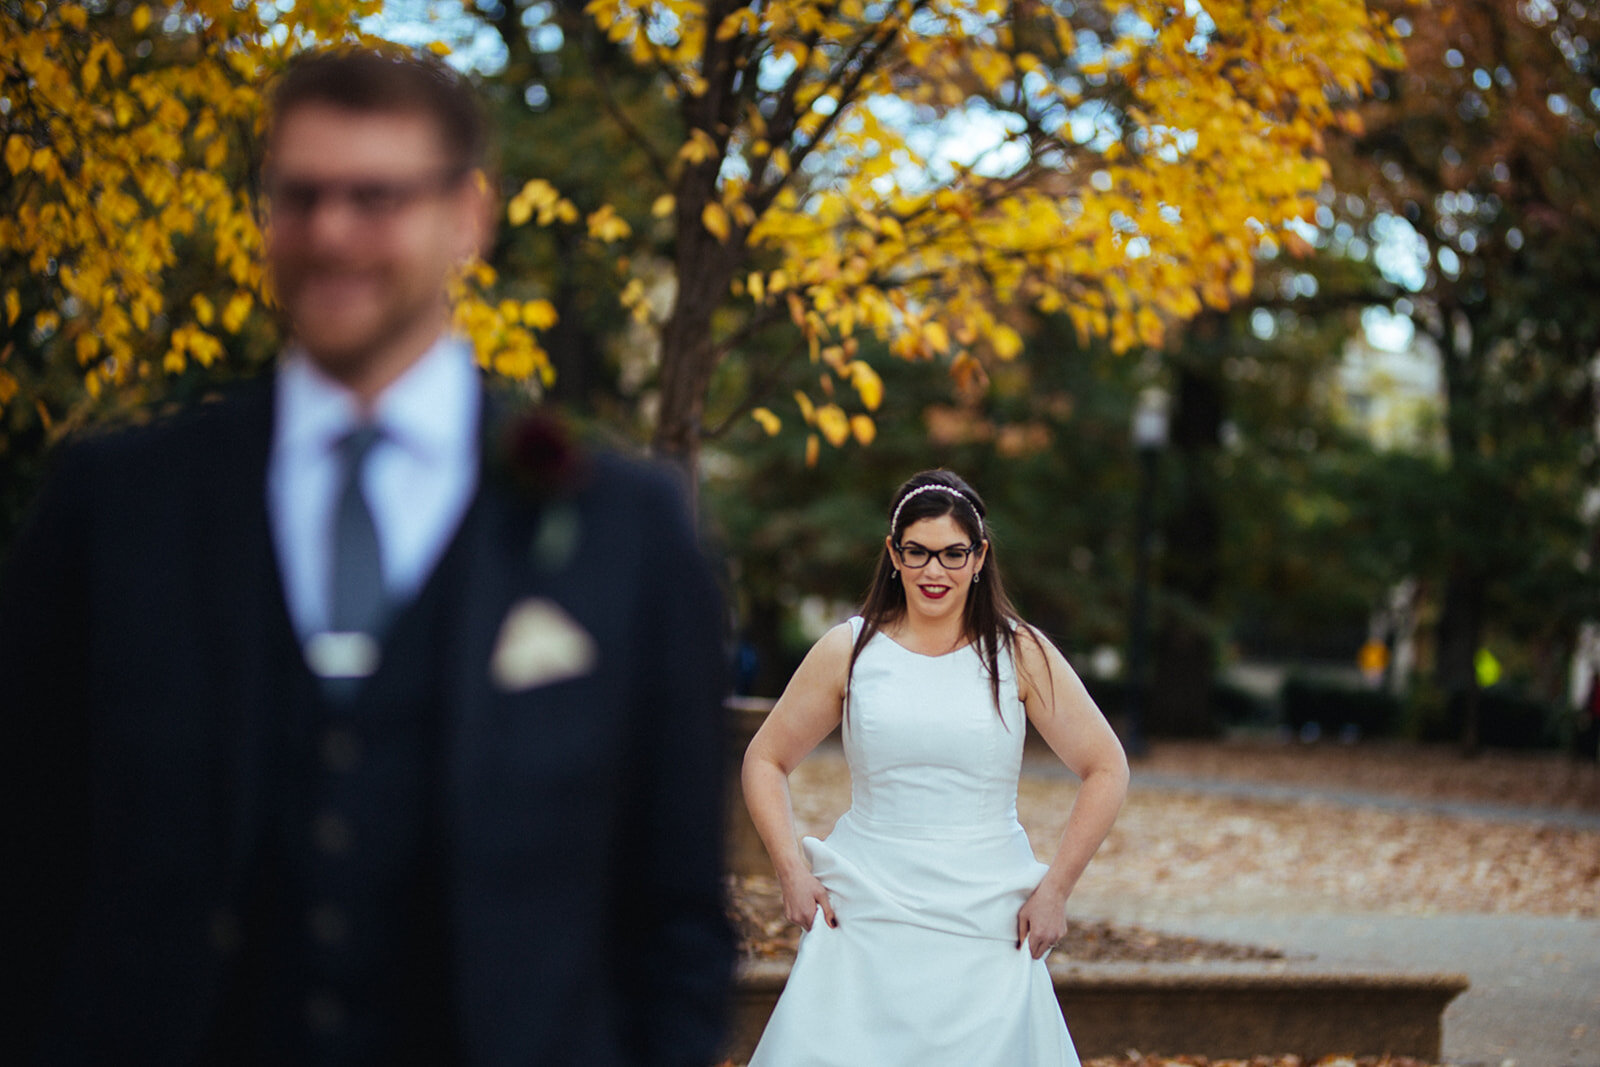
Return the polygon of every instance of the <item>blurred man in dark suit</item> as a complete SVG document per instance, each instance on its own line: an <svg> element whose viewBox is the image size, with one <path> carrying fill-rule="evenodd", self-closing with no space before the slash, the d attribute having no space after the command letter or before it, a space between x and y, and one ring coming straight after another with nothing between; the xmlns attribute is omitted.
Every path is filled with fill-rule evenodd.
<svg viewBox="0 0 1600 1067"><path fill-rule="evenodd" d="M675 479L639 463L581 450L541 413L502 410L485 390L468 344L450 334L449 276L492 235L484 124L472 94L451 70L428 59L350 51L302 57L276 86L264 173L268 265L292 343L270 376L189 412L66 448L0 580L0 791L10 895L0 956L8 976L0 1059L13 1064L707 1064L716 1050L732 946L720 896L721 664L719 602Z"/></svg>

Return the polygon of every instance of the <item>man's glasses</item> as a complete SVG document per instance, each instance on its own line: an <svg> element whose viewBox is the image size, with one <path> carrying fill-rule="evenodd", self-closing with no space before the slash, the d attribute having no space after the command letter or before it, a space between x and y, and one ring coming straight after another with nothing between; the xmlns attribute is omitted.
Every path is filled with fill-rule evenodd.
<svg viewBox="0 0 1600 1067"><path fill-rule="evenodd" d="M266 176L263 187L264 196L270 215L283 221L302 222L311 218L319 208L329 203L346 205L354 215L365 221L378 222L395 217L421 199L450 191L469 173L470 168L453 167L432 174L408 179L368 179L320 181Z"/></svg>
<svg viewBox="0 0 1600 1067"><path fill-rule="evenodd" d="M953 545L934 551L916 543L904 544L895 543L894 547L900 556L902 565L909 569L919 569L925 567L932 559L937 558L943 567L950 570L958 570L965 567L970 556L980 547L976 544L968 545Z"/></svg>

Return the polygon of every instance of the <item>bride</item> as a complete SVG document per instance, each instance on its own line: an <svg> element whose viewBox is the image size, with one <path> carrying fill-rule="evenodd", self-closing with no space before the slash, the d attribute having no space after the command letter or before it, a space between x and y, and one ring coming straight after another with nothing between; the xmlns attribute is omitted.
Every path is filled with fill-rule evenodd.
<svg viewBox="0 0 1600 1067"><path fill-rule="evenodd" d="M1120 744L1072 669L1053 645L1018 617L1006 598L984 524L986 508L973 488L941 469L917 474L895 493L888 536L860 615L832 629L811 649L746 752L743 770L745 800L779 878L786 917L806 930L788 981L749 1067L981 1067L1074 1067L1079 1064L1043 959L1065 932L1067 898L1111 826L1125 796L1129 770ZM1016 816L1016 791L1026 727L1024 717L1083 783L1050 864L1036 860ZM852 805L825 840L797 840L786 776L840 723L852 782Z"/></svg>

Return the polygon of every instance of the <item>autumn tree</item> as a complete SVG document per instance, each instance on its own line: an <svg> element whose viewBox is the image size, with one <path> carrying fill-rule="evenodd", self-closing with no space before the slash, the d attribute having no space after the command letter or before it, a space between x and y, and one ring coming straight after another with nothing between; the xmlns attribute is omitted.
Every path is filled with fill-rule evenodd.
<svg viewBox="0 0 1600 1067"><path fill-rule="evenodd" d="M358 20L377 11L380 0L247 4L221 0L137 4L90 0L6 0L0 4L0 464L9 495L26 492L28 467L49 439L111 407L130 408L170 394L183 381L202 383L259 362L277 347L262 272L254 185L265 84L291 55L315 43L373 41L360 33ZM530 329L554 318L543 302L487 303L476 286L493 280L481 265L460 308L461 324L477 342L481 357L509 375L529 378L545 366Z"/></svg>
<svg viewBox="0 0 1600 1067"><path fill-rule="evenodd" d="M1396 9L1408 65L1381 78L1361 113L1364 132L1334 146L1342 214L1390 245L1416 244L1413 289L1397 304L1440 354L1446 388L1448 452L1425 510L1437 517L1437 595L1442 607L1436 635L1436 675L1470 748L1478 739L1478 693L1474 657L1491 625L1527 618L1526 597L1537 596L1543 621L1525 634L1556 648L1568 643L1577 619L1594 610L1594 580L1586 565L1580 501L1595 481L1595 357L1600 351L1600 316L1591 297L1600 285L1600 185L1600 95L1595 48L1600 47L1600 9L1567 0L1465 0L1438 10Z"/></svg>
<svg viewBox="0 0 1600 1067"><path fill-rule="evenodd" d="M1104 336L1119 350L1157 342L1168 325L1249 292L1253 253L1262 242L1295 240L1285 226L1308 213L1324 179L1323 134L1367 85L1385 37L1362 3L1344 0L1259 6L1228 0L1203 5L1055 3L1007 5L991 0L776 0L743 5L727 0L591 0L586 9L602 34L577 35L590 51L601 90L619 52L677 101L677 124L640 125L620 106L611 112L650 165L657 214L668 223L675 289L664 313L649 311L643 285L628 290L636 311L659 327L659 416L654 434L656 451L693 465L707 421L707 393L718 368L771 328L797 328L798 350L779 348L778 360L805 353L816 366L817 386L795 398L814 458L821 443L870 438L882 380L858 354L863 335L906 360L946 360L958 379L975 380L1023 347L1011 315L1019 307L1068 314L1084 336ZM496 20L535 34L559 12L573 39L567 7L500 0ZM559 201L541 186L519 203L524 216ZM754 412L769 427L784 417L776 404Z"/></svg>

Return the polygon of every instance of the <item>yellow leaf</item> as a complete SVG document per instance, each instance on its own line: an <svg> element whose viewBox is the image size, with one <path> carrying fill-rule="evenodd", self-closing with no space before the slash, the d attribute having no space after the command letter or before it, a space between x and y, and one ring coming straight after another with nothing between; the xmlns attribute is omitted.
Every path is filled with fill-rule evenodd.
<svg viewBox="0 0 1600 1067"><path fill-rule="evenodd" d="M612 205L607 204L588 215L587 224L590 237L605 243L612 243L630 236L631 228L625 219L619 216Z"/></svg>
<svg viewBox="0 0 1600 1067"><path fill-rule="evenodd" d="M817 410L817 426L828 443L834 447L841 447L851 436L850 420L845 412L835 404L827 404Z"/></svg>
<svg viewBox="0 0 1600 1067"><path fill-rule="evenodd" d="M195 294L190 301L197 321L203 325L210 325L214 319L215 315L214 307L208 298L201 294Z"/></svg>
<svg viewBox="0 0 1600 1067"><path fill-rule="evenodd" d="M1253 273L1249 261L1247 260L1241 262L1230 278L1228 287L1234 296L1242 300L1250 295L1253 285Z"/></svg>
<svg viewBox="0 0 1600 1067"><path fill-rule="evenodd" d="M627 283L619 295L619 301L624 307L635 308L644 303L647 295L643 280L638 278L632 278Z"/></svg>
<svg viewBox="0 0 1600 1067"><path fill-rule="evenodd" d="M664 194L656 198L651 207L651 215L656 218L665 218L671 215L675 208L675 197L670 194Z"/></svg>
<svg viewBox="0 0 1600 1067"><path fill-rule="evenodd" d="M761 272L751 272L748 277L747 285L752 299L757 303L763 303L765 299L765 283Z"/></svg>
<svg viewBox="0 0 1600 1067"><path fill-rule="evenodd" d="M32 156L32 150L25 139L21 135L13 134L7 140L5 150L5 163L13 175L17 175L28 169Z"/></svg>
<svg viewBox="0 0 1600 1067"><path fill-rule="evenodd" d="M874 421L871 417L864 414L856 414L851 417L850 424L851 430L858 443L864 446L871 444L876 437L876 426Z"/></svg>
<svg viewBox="0 0 1600 1067"><path fill-rule="evenodd" d="M756 20L755 14L749 7L738 9L728 15L719 26L715 36L717 41L728 41L737 36L748 27L754 27Z"/></svg>
<svg viewBox="0 0 1600 1067"><path fill-rule="evenodd" d="M805 463L808 468L814 468L817 464L820 453L820 443L816 433L807 435L805 453Z"/></svg>
<svg viewBox="0 0 1600 1067"><path fill-rule="evenodd" d="M796 402L800 409L803 417L807 424L814 424L816 415L813 403L805 393L796 390L794 395Z"/></svg>
<svg viewBox="0 0 1600 1067"><path fill-rule="evenodd" d="M731 227L727 213L720 203L709 202L702 211L701 218L702 224L706 230L721 241L726 241L729 236Z"/></svg>
<svg viewBox="0 0 1600 1067"><path fill-rule="evenodd" d="M513 226L525 224L537 212L539 225L546 226L553 221L573 222L577 217L576 207L561 196L554 186L542 179L534 179L527 182L507 206L508 219Z"/></svg>
<svg viewBox="0 0 1600 1067"><path fill-rule="evenodd" d="M875 411L880 406L883 395L883 383L876 371L864 361L855 360L848 363L845 369L864 406Z"/></svg>
<svg viewBox="0 0 1600 1067"><path fill-rule="evenodd" d="M231 297L222 314L221 319L223 328L230 333L238 333L243 327L254 305L254 299L248 291L238 291Z"/></svg>
<svg viewBox="0 0 1600 1067"><path fill-rule="evenodd" d="M1017 356L1023 349L1023 342L1021 336L1012 328L1003 324L995 327L990 339L996 356L1004 360L1010 360Z"/></svg>
<svg viewBox="0 0 1600 1067"><path fill-rule="evenodd" d="M20 296L14 288L6 292L4 300L7 326L14 325L20 316Z"/></svg>
<svg viewBox="0 0 1600 1067"><path fill-rule="evenodd" d="M20 386L14 376L4 369L0 369L0 407L7 405L19 392Z"/></svg>
<svg viewBox="0 0 1600 1067"><path fill-rule="evenodd" d="M555 325L559 316L553 304L547 300L540 299L523 302L520 311L520 317L523 324L532 329L547 330Z"/></svg>
<svg viewBox="0 0 1600 1067"><path fill-rule="evenodd" d="M717 150L716 144L705 130L697 128L691 131L690 135L678 152L678 157L691 166L701 164L716 156Z"/></svg>
<svg viewBox="0 0 1600 1067"><path fill-rule="evenodd" d="M133 11L131 18L131 25L135 33L142 35L151 23L151 11L147 5L141 5Z"/></svg>
<svg viewBox="0 0 1600 1067"><path fill-rule="evenodd" d="M765 407L757 407L751 414L761 426L765 433L769 436L774 436L781 430L781 420L769 409Z"/></svg>

